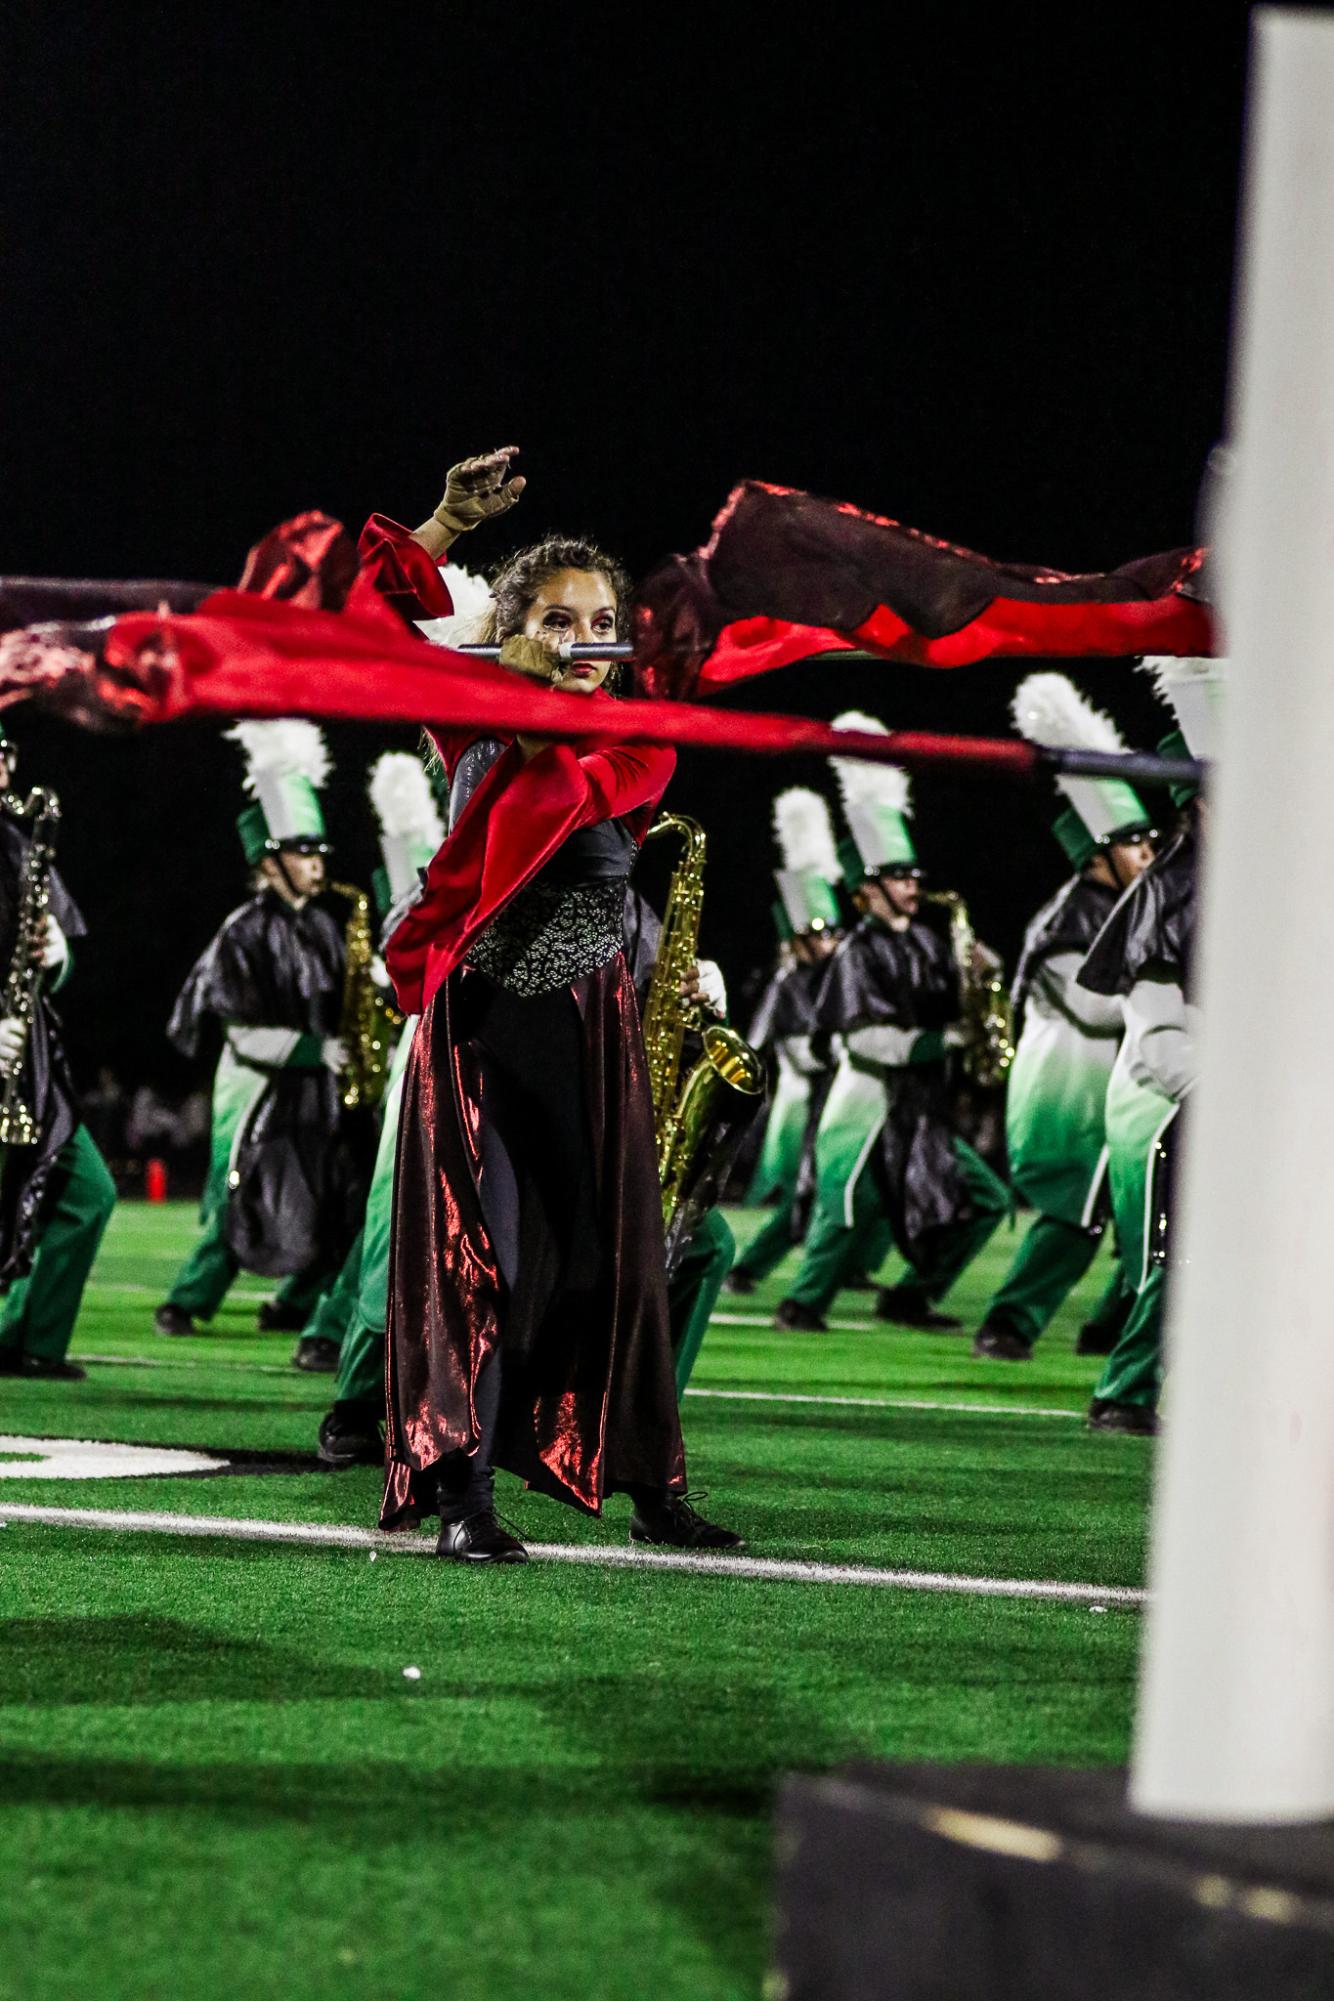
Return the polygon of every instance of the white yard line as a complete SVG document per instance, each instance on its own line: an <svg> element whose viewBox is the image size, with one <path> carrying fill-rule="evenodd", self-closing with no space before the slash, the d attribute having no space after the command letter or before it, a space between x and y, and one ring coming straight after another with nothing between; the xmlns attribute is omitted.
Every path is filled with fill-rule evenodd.
<svg viewBox="0 0 1334 2001"><path fill-rule="evenodd" d="M684 1393L689 1397L749 1402L880 1409L897 1409L996 1416L1012 1415L1082 1421L1083 1411L1043 1407L923 1399L721 1389L691 1385ZM79 1352L78 1361L98 1365L174 1370L179 1369L220 1368L272 1374L290 1378L324 1372L298 1372L290 1364L278 1365L231 1358L167 1357L145 1357Z"/></svg>
<svg viewBox="0 0 1334 2001"><path fill-rule="evenodd" d="M965 1340L963 1330L935 1330L915 1328L907 1323L889 1322L869 1314L863 1319L828 1319L825 1331L864 1334L892 1334L900 1337L912 1333L935 1333L937 1337L957 1342ZM776 1326L772 1316L715 1310L710 1317L710 1324L738 1328L757 1329L786 1334L788 1338L805 1330L782 1329Z"/></svg>
<svg viewBox="0 0 1334 2001"><path fill-rule="evenodd" d="M944 1594L1138 1608L1148 1595L1141 1588L1049 1580L1015 1580L843 1564L803 1563L752 1556L727 1556L637 1549L627 1546L532 1544L527 1545L534 1560L598 1567L664 1570L755 1581L885 1588ZM355 1526L284 1522L167 1512L51 1507L0 1502L0 1520L66 1528L206 1537L366 1551L378 1554L428 1556L434 1552L434 1538L420 1535L390 1536Z"/></svg>
<svg viewBox="0 0 1334 2001"><path fill-rule="evenodd" d="M687 1396L770 1403L808 1404L880 1409L897 1409L999 1416L1020 1416L1083 1421L1084 1411L1044 1407L888 1397L889 1398L790 1392L766 1392L688 1387Z"/></svg>
<svg viewBox="0 0 1334 2001"><path fill-rule="evenodd" d="M332 1374L327 1372L296 1371L290 1362L281 1365L235 1358L175 1356L150 1357L104 1354L79 1351L74 1357L78 1362L98 1365L167 1370L220 1369L242 1370L252 1373L265 1373L308 1382L311 1375Z"/></svg>

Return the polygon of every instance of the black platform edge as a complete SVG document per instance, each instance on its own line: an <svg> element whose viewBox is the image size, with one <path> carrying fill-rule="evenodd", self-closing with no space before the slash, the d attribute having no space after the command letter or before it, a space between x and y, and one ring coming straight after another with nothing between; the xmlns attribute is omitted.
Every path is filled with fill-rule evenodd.
<svg viewBox="0 0 1334 2001"><path fill-rule="evenodd" d="M776 1967L765 1990L776 2001L1255 2001L1334 2001L1334 1825L1230 1827L1148 1819L1128 1810L1125 1773L979 1766L863 1767L786 1782L779 1799Z"/></svg>

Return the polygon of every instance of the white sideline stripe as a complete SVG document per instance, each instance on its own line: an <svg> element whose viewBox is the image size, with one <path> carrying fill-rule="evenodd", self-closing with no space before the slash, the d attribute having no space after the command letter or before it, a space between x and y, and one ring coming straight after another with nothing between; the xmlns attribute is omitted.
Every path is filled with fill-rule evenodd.
<svg viewBox="0 0 1334 2001"><path fill-rule="evenodd" d="M763 1392L691 1386L685 1391L686 1396L725 1400L931 1411L998 1416L1014 1415L1082 1421L1083 1412L1056 1408L901 1398L881 1398L812 1393ZM290 1364L280 1365L225 1358L212 1359L123 1356L80 1351L76 1359L90 1364L172 1370L176 1369L221 1368L277 1375L294 1380L299 1373Z"/></svg>
<svg viewBox="0 0 1334 2001"><path fill-rule="evenodd" d="M1084 1412L1058 1408L902 1398L885 1398L809 1393L787 1393L688 1387L685 1395L729 1400L913 1410L1001 1416L1022 1416L1083 1421Z"/></svg>
<svg viewBox="0 0 1334 2001"><path fill-rule="evenodd" d="M999 1598L1132 1606L1142 1606L1148 1595L1142 1588L1046 1580L1013 1580L843 1564L802 1563L776 1559L634 1549L630 1547L529 1543L533 1559L597 1567L667 1570L758 1581L848 1585ZM163 1512L51 1507L0 1502L0 1520L61 1527L210 1537L373 1551L389 1555L433 1556L435 1541L429 1536L390 1535L349 1525L308 1524Z"/></svg>
<svg viewBox="0 0 1334 2001"><path fill-rule="evenodd" d="M282 1365L233 1358L149 1357L104 1354L79 1351L73 1358L80 1362L100 1365L169 1370L209 1368L220 1368L277 1375L289 1378L296 1382L299 1377L307 1377L312 1373L332 1373L328 1372L297 1372L290 1362Z"/></svg>
<svg viewBox="0 0 1334 2001"><path fill-rule="evenodd" d="M960 1330L936 1330L915 1328L906 1323L887 1322L870 1315L863 1319L833 1318L826 1321L826 1331L900 1336L906 1333L930 1334L956 1343L962 1338ZM710 1317L710 1325L765 1330L782 1334L788 1339L807 1330L784 1329L776 1327L772 1317L715 1310Z"/></svg>
<svg viewBox="0 0 1334 2001"><path fill-rule="evenodd" d="M90 1281L86 1289L88 1294L107 1293L119 1293L162 1298L164 1288L131 1281L103 1281L94 1279ZM253 1285L248 1286L242 1283L235 1286L229 1291L229 1299L260 1302L272 1296L272 1290Z"/></svg>

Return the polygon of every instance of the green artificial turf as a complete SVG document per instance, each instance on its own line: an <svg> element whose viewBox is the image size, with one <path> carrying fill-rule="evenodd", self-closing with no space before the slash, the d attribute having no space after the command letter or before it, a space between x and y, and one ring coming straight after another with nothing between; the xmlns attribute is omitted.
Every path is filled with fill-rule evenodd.
<svg viewBox="0 0 1334 2001"><path fill-rule="evenodd" d="M4 1661L0 1679L0 1873L7 1905L0 1995L189 2001L198 1996L488 2001L493 1997L756 1997L767 1965L773 1793L783 1774L859 1757L1103 1763L1126 1756L1139 1617L1080 1605L541 1563L487 1576L369 1553L11 1524L0 1533ZM752 1299L725 1298L694 1378L697 1388L988 1406L985 1411L686 1399L691 1480L758 1555L1016 1578L1140 1583L1149 1450L1143 1441L1088 1435L1071 1414L1082 1408L1098 1364L1073 1357L1074 1330L1105 1276L1098 1267L1025 1366L973 1362L964 1339L876 1327L868 1294L844 1294L835 1312L853 1331L781 1336L764 1325L783 1274ZM0 1383L0 1431L272 1451L283 1470L196 1478L0 1479L0 1503L139 1509L372 1526L379 1480L370 1470L332 1476L308 1464L330 1381L291 1370L292 1338L254 1331L258 1283L245 1281L207 1336L167 1342L150 1321L191 1230L189 1211L125 1206L114 1217L75 1345L91 1362L87 1384ZM592 1523L502 1482L501 1510L536 1542L624 1542L625 1503ZM949 1303L973 1325L1015 1241L1002 1232Z"/></svg>

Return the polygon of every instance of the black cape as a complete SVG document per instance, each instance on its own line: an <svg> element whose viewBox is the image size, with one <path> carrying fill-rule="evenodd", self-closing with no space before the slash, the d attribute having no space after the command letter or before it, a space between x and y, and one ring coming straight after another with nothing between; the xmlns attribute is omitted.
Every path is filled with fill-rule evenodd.
<svg viewBox="0 0 1334 2001"><path fill-rule="evenodd" d="M1021 1009L1040 967L1049 959L1065 952L1085 955L1115 907L1120 893L1112 886L1081 874L1068 879L1031 921L1026 930L1012 989L1012 1000L1016 1013Z"/></svg>
<svg viewBox="0 0 1334 2001"><path fill-rule="evenodd" d="M368 1187L374 1136L369 1117L344 1111L337 1078L325 1067L273 1068L249 1115L232 1167L238 1179L227 1191L227 1244L244 1269L269 1276L337 1266L356 1232ZM293 1030L323 1038L338 1033L342 1004L345 961L343 929L330 912L313 903L297 911L266 889L231 914L194 966L177 1000L167 1029L171 1040L186 1056L197 1056L210 1023Z"/></svg>
<svg viewBox="0 0 1334 2001"><path fill-rule="evenodd" d="M1199 846L1193 827L1187 826L1168 843L1139 878L1120 897L1093 942L1077 978L1082 986L1105 995L1126 995L1145 975L1172 978L1189 994L1194 950Z"/></svg>
<svg viewBox="0 0 1334 2001"><path fill-rule="evenodd" d="M757 1008L748 1040L763 1051L789 1038L800 1036L816 1037L819 1033L817 1004L828 963L816 966L795 963L780 967L770 979ZM789 1234L794 1245L805 1240L816 1193L815 1139L833 1076L832 1060L826 1068L810 1077L810 1090L800 1163L789 1213Z"/></svg>
<svg viewBox="0 0 1334 2001"><path fill-rule="evenodd" d="M1195 933L1199 852L1195 829L1189 824L1164 847L1143 874L1124 892L1097 936L1078 974L1079 983L1093 991L1109 995L1127 995L1141 977L1166 978L1190 995ZM1175 1239L1176 1182L1185 1141L1184 1107L1158 1142L1152 1167L1151 1201L1155 1212L1152 1259L1155 1264L1170 1263Z"/></svg>
<svg viewBox="0 0 1334 2001"><path fill-rule="evenodd" d="M934 1236L969 1218L972 1213L954 1145L948 1068L943 1058L896 1069L889 1094L889 1113L873 1163L897 1246L913 1264L930 1255ZM960 1002L958 977L948 942L926 922L915 919L904 932L890 932L872 919L863 919L831 960L816 1008L820 1027L833 1034L885 1023L906 1029L939 1030L959 1017Z"/></svg>
<svg viewBox="0 0 1334 2001"><path fill-rule="evenodd" d="M57 1156L80 1122L80 1109L63 1042L59 1016L47 993L39 991L29 1033L21 1092L37 1124L38 1136L33 1146L7 1148L0 1173L0 1288L29 1272L54 1191L52 1176ZM0 818L0 982L6 980L13 960L23 868L30 848L29 832L7 816ZM86 935L86 924L57 871L52 867L49 877L49 910L71 942Z"/></svg>

